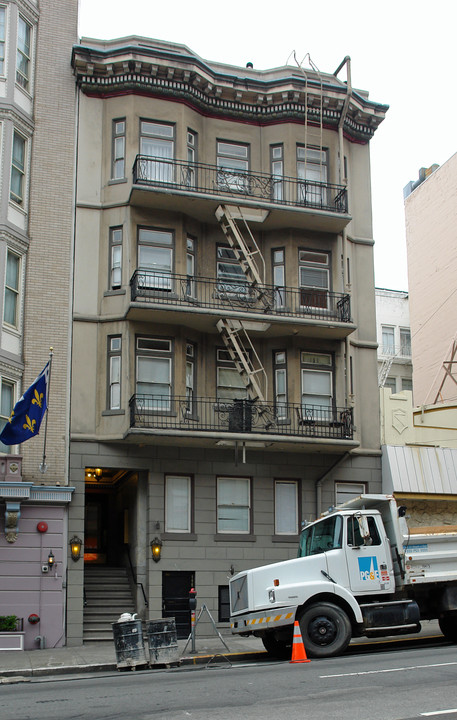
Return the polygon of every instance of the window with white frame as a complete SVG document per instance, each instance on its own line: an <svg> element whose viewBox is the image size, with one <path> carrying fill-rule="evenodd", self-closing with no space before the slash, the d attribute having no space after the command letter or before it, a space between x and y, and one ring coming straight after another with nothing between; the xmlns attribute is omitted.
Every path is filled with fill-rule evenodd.
<svg viewBox="0 0 457 720"><path fill-rule="evenodd" d="M122 254L123 232L123 227L112 227L109 232L110 254L109 283L110 289L119 289L122 284Z"/></svg>
<svg viewBox="0 0 457 720"><path fill-rule="evenodd" d="M186 295L193 298L196 297L195 274L195 263L196 241L193 237L187 235L186 242Z"/></svg>
<svg viewBox="0 0 457 720"><path fill-rule="evenodd" d="M2 377L0 380L1 385L0 392L0 430L1 432L9 420L15 403L15 383L11 380ZM9 453L11 449L10 447L0 442L0 452L5 453Z"/></svg>
<svg viewBox="0 0 457 720"><path fill-rule="evenodd" d="M397 380L395 377L389 376L391 377L387 377L384 383L384 387L386 388L390 388L392 392L392 393L396 393L397 389Z"/></svg>
<svg viewBox="0 0 457 720"><path fill-rule="evenodd" d="M402 390L412 391L413 390L412 379L410 378L402 378L401 382L402 388Z"/></svg>
<svg viewBox="0 0 457 720"><path fill-rule="evenodd" d="M126 122L125 118L113 120L112 125L112 179L122 179L125 175L125 150L126 128Z"/></svg>
<svg viewBox="0 0 457 720"><path fill-rule="evenodd" d="M223 141L217 141L217 156L218 178L218 185L223 189L230 191L246 192L248 184L246 174L249 169L249 146L247 145Z"/></svg>
<svg viewBox="0 0 457 720"><path fill-rule="evenodd" d="M328 194L326 185L328 177L328 154L326 149L322 149L297 145L297 178L306 182L298 183L298 201L309 205L326 206L328 203Z"/></svg>
<svg viewBox="0 0 457 720"><path fill-rule="evenodd" d="M270 153L271 171L273 186L272 195L273 193L273 199L279 202L284 199L284 183L283 179L284 173L284 149L282 144L270 146Z"/></svg>
<svg viewBox="0 0 457 720"><path fill-rule="evenodd" d="M185 372L186 392L186 412L190 415L194 414L195 410L195 398L196 386L195 375L196 371L195 362L195 345L192 343L186 343L186 368Z"/></svg>
<svg viewBox="0 0 457 720"><path fill-rule="evenodd" d="M330 257L329 253L312 251L301 249L298 252L299 275L300 297L300 305L305 308L309 307L314 308L328 308L328 293L330 285Z"/></svg>
<svg viewBox="0 0 457 720"><path fill-rule="evenodd" d="M251 508L251 483L250 478L236 477L219 477L217 480L217 533L249 533L251 522L250 518Z"/></svg>
<svg viewBox="0 0 457 720"><path fill-rule="evenodd" d="M175 129L173 124L159 123L147 120L140 120L140 154L147 157L144 163L146 175L146 179L159 182L169 183L174 181L174 168L173 164L174 154L174 137Z"/></svg>
<svg viewBox="0 0 457 720"><path fill-rule="evenodd" d="M121 336L108 336L108 409L113 410L117 410L121 408L121 366L122 344L122 340Z"/></svg>
<svg viewBox="0 0 457 720"><path fill-rule="evenodd" d="M357 497L362 494L366 494L366 483L335 482L335 505L338 506L352 499Z"/></svg>
<svg viewBox="0 0 457 720"><path fill-rule="evenodd" d="M4 299L4 322L13 327L17 328L19 323L19 309L20 287L20 270L21 260L19 256L8 249L7 254Z"/></svg>
<svg viewBox="0 0 457 720"><path fill-rule="evenodd" d="M239 294L246 295L249 289L248 280L233 249L228 246L222 245L217 245L217 287L219 293L228 294Z"/></svg>
<svg viewBox="0 0 457 720"><path fill-rule="evenodd" d="M172 341L168 339L147 337L137 337L136 344L137 355L136 360L136 392L141 398L142 404L145 410L161 412L169 412L171 408L172 382Z"/></svg>
<svg viewBox="0 0 457 720"><path fill-rule="evenodd" d="M192 509L191 478L188 476L181 476L167 475L165 478L165 532L190 533L192 529Z"/></svg>
<svg viewBox="0 0 457 720"><path fill-rule="evenodd" d="M291 535L298 534L299 521L298 516L298 482L291 480L275 480L275 535Z"/></svg>
<svg viewBox="0 0 457 720"><path fill-rule="evenodd" d="M286 351L275 351L273 355L274 373L274 386L275 408L275 414L278 419L284 419L288 416L287 393L287 358Z"/></svg>
<svg viewBox="0 0 457 720"><path fill-rule="evenodd" d="M411 356L411 336L410 329L406 328L400 328L400 351L402 356L406 357Z"/></svg>
<svg viewBox="0 0 457 720"><path fill-rule="evenodd" d="M246 399L248 396L247 389L241 375L237 369L234 362L231 358L228 351L223 349L217 349L217 399L222 400L231 401L237 399Z"/></svg>
<svg viewBox="0 0 457 720"><path fill-rule="evenodd" d="M10 196L12 200L19 204L23 203L24 198L25 184L26 145L26 139L18 132L14 130L13 137L12 157L11 168L11 177Z"/></svg>
<svg viewBox="0 0 457 720"><path fill-rule="evenodd" d="M301 394L302 412L308 411L313 412L317 410L318 416L321 415L323 420L329 419L327 410L331 409L333 401L333 369L332 356L329 354L301 351Z"/></svg>
<svg viewBox="0 0 457 720"><path fill-rule="evenodd" d="M285 293L285 252L284 248L280 248L272 250L272 255L273 285L274 285L274 302L276 308L284 307L286 302Z"/></svg>
<svg viewBox="0 0 457 720"><path fill-rule="evenodd" d="M390 326L382 326L382 353L386 355L395 355L395 331L394 327Z"/></svg>
<svg viewBox="0 0 457 720"><path fill-rule="evenodd" d="M197 183L197 171L196 167L197 157L197 133L189 129L187 131L187 165L185 179L185 184L189 187L196 187Z"/></svg>
<svg viewBox="0 0 457 720"><path fill-rule="evenodd" d="M6 68L5 67L5 51L6 29L6 9L4 6L0 6L0 75L5 75Z"/></svg>
<svg viewBox="0 0 457 720"><path fill-rule="evenodd" d="M31 25L20 16L19 15L18 24L17 53L16 72L16 82L26 90L29 90L30 84L31 50L31 40L32 30Z"/></svg>
<svg viewBox="0 0 457 720"><path fill-rule="evenodd" d="M146 228L138 228L138 255L139 285L155 290L168 291L172 291L173 248L174 242L173 232Z"/></svg>

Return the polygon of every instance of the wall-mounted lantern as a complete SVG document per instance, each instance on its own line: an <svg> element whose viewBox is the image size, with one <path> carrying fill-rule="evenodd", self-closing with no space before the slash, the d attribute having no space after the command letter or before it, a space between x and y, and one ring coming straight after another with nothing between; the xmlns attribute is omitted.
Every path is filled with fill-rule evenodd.
<svg viewBox="0 0 457 720"><path fill-rule="evenodd" d="M50 550L49 553L47 561L49 571L50 569L51 571L54 566L55 568L55 557L53 554L52 550Z"/></svg>
<svg viewBox="0 0 457 720"><path fill-rule="evenodd" d="M78 536L74 535L69 542L71 553L72 558L75 562L79 560L81 556L81 550L83 542Z"/></svg>
<svg viewBox="0 0 457 720"><path fill-rule="evenodd" d="M154 562L158 562L160 560L161 556L161 551L163 543L161 539L157 536L151 541L150 545L152 554L152 557L154 561Z"/></svg>

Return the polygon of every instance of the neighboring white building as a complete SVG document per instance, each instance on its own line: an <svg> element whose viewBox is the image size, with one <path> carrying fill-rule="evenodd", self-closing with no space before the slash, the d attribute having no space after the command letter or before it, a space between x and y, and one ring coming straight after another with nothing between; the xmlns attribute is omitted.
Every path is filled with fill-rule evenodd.
<svg viewBox="0 0 457 720"><path fill-rule="evenodd" d="M404 390L412 390L412 374L411 341L409 314L409 293L404 291L376 288L376 314L378 349L378 374L380 387L390 388L393 394Z"/></svg>

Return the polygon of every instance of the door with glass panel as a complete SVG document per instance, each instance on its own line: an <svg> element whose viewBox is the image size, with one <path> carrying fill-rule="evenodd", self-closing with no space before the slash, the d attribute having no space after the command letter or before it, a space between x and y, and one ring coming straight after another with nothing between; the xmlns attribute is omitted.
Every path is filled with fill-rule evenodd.
<svg viewBox="0 0 457 720"><path fill-rule="evenodd" d="M173 233L171 232L157 230L146 228L139 228L138 233L138 286L144 288L148 288L152 290L170 292L173 288L172 270L173 266Z"/></svg>
<svg viewBox="0 0 457 720"><path fill-rule="evenodd" d="M327 186L328 178L328 166L327 151L316 148L307 148L303 146L297 146L297 176L299 181L298 186L298 201L305 204L320 207L324 207L328 206L328 190Z"/></svg>
<svg viewBox="0 0 457 720"><path fill-rule="evenodd" d="M142 169L145 176L143 179L163 183L170 183L174 182L174 126L169 124L158 123L142 120L140 124L140 154L142 157Z"/></svg>

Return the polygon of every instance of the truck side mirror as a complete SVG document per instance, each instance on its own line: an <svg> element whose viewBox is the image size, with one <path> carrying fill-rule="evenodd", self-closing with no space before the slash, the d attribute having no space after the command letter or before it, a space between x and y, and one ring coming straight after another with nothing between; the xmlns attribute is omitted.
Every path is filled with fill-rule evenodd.
<svg viewBox="0 0 457 720"><path fill-rule="evenodd" d="M367 516L358 514L355 516L359 526L360 534L362 538L364 545L369 546L372 544L372 539L370 533Z"/></svg>

